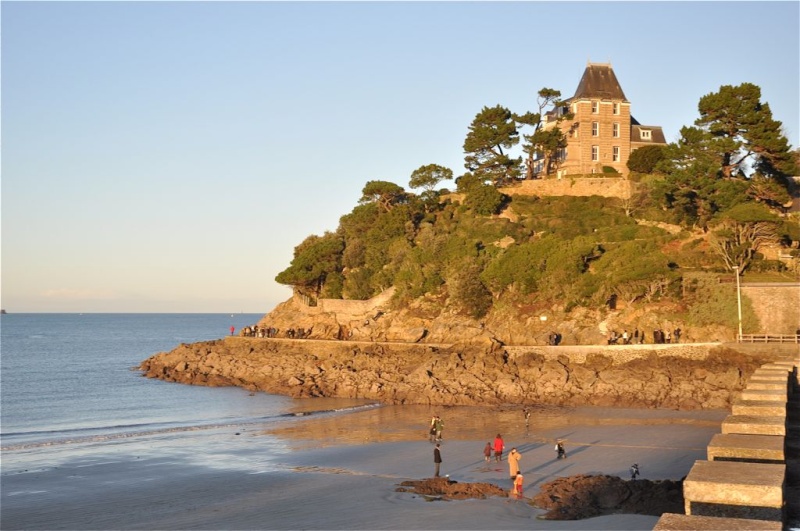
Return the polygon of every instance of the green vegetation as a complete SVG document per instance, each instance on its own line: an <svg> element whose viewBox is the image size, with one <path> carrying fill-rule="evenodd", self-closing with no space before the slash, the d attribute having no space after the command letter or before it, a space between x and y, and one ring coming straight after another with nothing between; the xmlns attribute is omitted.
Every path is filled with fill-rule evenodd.
<svg viewBox="0 0 800 531"><path fill-rule="evenodd" d="M745 84L702 97L695 127L683 127L678 143L656 149L640 148L630 157L629 168L635 172L636 192L630 199L591 197L560 197L506 196L496 187L520 177L522 160L510 157L507 150L519 142L518 125L534 128L532 134L523 136L529 176L533 163L563 145L563 137L551 137L540 127L545 105L561 106L560 93L547 88L539 92L539 112L516 115L501 106L484 107L470 126L464 144L466 172L455 179L458 198L435 188L453 177L452 170L436 164L421 165L409 178L409 188L422 190L418 195L388 181L367 181L358 205L341 218L336 231L309 237L296 247L291 265L275 278L309 297L367 299L394 285L398 304L429 295L462 314L480 318L494 307L525 306L603 309L611 299L630 305L659 301L676 302L686 309L687 323L729 326L736 318L730 290L719 290L720 274L786 275L786 263L765 259L762 252L767 244L783 246L787 254L797 250L800 239L799 219L786 216L788 176L796 170L797 153L790 150L757 87ZM657 222L672 224L682 230L659 229ZM755 324L745 321L745 331Z"/></svg>

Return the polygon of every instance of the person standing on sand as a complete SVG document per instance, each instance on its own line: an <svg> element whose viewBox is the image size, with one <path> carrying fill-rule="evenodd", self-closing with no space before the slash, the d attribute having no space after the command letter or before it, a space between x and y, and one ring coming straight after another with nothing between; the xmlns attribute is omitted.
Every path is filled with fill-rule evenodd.
<svg viewBox="0 0 800 531"><path fill-rule="evenodd" d="M555 450L557 453L557 459L562 459L562 458L566 459L567 457L564 447L563 442L559 440L556 444L555 446Z"/></svg>
<svg viewBox="0 0 800 531"><path fill-rule="evenodd" d="M430 425L429 428L429 438L431 443L435 442L436 434L436 422L437 416L434 415L431 419Z"/></svg>
<svg viewBox="0 0 800 531"><path fill-rule="evenodd" d="M442 435L443 427L444 423L438 415L437 415L435 419L434 428L435 426L435 435L437 443L442 441Z"/></svg>
<svg viewBox="0 0 800 531"><path fill-rule="evenodd" d="M493 444L494 449L495 457L496 462L500 462L502 460L502 456L504 448L504 442L500 434L498 433L494 441L494 446Z"/></svg>
<svg viewBox="0 0 800 531"><path fill-rule="evenodd" d="M529 426L529 421L531 414L530 410L528 408L524 408L523 411L523 415L524 415L526 430Z"/></svg>
<svg viewBox="0 0 800 531"><path fill-rule="evenodd" d="M487 442L485 447L484 448L484 452L485 462L488 463L490 462L492 451L492 446L490 442Z"/></svg>
<svg viewBox="0 0 800 531"><path fill-rule="evenodd" d="M517 498L523 498L523 483L524 479L522 473L517 473L517 474L514 480L513 487L513 492Z"/></svg>
<svg viewBox="0 0 800 531"><path fill-rule="evenodd" d="M435 473L434 477L440 477L440 466L442 462L441 454L440 449L440 444L437 443L434 449L434 455Z"/></svg>
<svg viewBox="0 0 800 531"><path fill-rule="evenodd" d="M514 481L520 472L519 463L521 455L514 446L508 454L508 460L510 475L511 480Z"/></svg>

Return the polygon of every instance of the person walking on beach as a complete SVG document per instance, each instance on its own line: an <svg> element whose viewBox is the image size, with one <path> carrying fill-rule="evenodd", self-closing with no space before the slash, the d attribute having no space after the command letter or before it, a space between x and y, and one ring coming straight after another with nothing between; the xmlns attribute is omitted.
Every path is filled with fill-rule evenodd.
<svg viewBox="0 0 800 531"><path fill-rule="evenodd" d="M437 416L434 415L431 419L430 425L429 428L429 439L431 443L435 442L436 434L436 422Z"/></svg>
<svg viewBox="0 0 800 531"><path fill-rule="evenodd" d="M557 453L557 459L562 459L562 458L566 459L567 457L564 447L563 442L559 440L556 444L555 446L555 450Z"/></svg>
<svg viewBox="0 0 800 531"><path fill-rule="evenodd" d="M488 463L490 462L492 451L492 446L490 442L487 442L485 447L484 448L484 452L485 462Z"/></svg>
<svg viewBox="0 0 800 531"><path fill-rule="evenodd" d="M524 415L526 430L529 426L529 421L531 414L530 410L528 408L524 408L523 411L523 415Z"/></svg>
<svg viewBox="0 0 800 531"><path fill-rule="evenodd" d="M519 463L521 455L514 446L508 454L508 460L510 476L511 480L514 481L520 472Z"/></svg>
<svg viewBox="0 0 800 531"><path fill-rule="evenodd" d="M495 457L496 462L500 462L502 460L502 456L504 448L504 442L500 434L498 433L494 441L493 445Z"/></svg>
<svg viewBox="0 0 800 531"><path fill-rule="evenodd" d="M441 454L440 449L440 444L437 443L434 449L434 455L435 473L434 477L440 477L440 466L442 462Z"/></svg>
<svg viewBox="0 0 800 531"><path fill-rule="evenodd" d="M435 430L435 437L437 442L442 442L442 434L444 422L438 415L435 418L434 426Z"/></svg>

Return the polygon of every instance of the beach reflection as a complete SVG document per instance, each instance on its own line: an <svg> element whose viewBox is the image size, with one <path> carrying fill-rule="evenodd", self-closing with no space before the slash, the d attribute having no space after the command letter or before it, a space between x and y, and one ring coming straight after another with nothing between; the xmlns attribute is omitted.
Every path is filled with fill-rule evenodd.
<svg viewBox="0 0 800 531"><path fill-rule="evenodd" d="M506 438L549 441L543 434L574 426L637 426L675 424L699 426L718 426L726 411L698 411L684 412L669 410L582 407L576 408L551 406L529 407L531 414L527 427L522 407L512 406L482 407L460 406L387 405L332 415L314 415L291 423L269 428L263 433L283 439L294 449L347 444L361 444L428 440L428 429L432 415L439 415L444 421L443 440L490 440L499 432Z"/></svg>

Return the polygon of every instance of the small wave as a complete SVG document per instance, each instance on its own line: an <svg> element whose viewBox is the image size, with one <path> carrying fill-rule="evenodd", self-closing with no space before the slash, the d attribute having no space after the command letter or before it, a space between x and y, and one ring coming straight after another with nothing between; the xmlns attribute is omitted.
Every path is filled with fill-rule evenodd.
<svg viewBox="0 0 800 531"><path fill-rule="evenodd" d="M381 407L381 404L366 404L349 407L280 414L280 415L231 420L225 422L211 421L190 425L178 425L171 423L131 424L68 430L35 431L0 434L0 438L41 437L53 437L46 440L38 440L0 446L0 451L15 451L75 444L100 443L172 434L196 432L261 425L268 422L315 415L339 414Z"/></svg>

